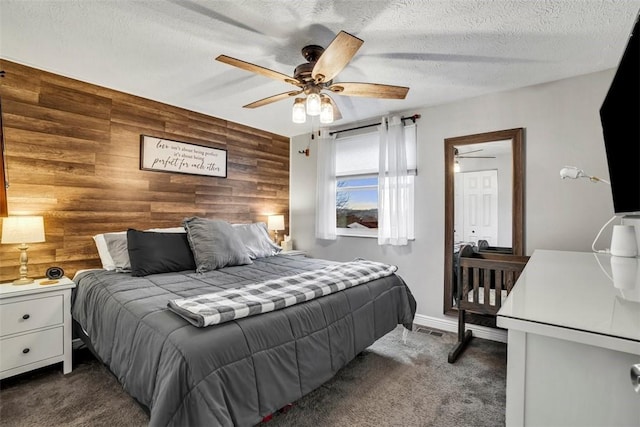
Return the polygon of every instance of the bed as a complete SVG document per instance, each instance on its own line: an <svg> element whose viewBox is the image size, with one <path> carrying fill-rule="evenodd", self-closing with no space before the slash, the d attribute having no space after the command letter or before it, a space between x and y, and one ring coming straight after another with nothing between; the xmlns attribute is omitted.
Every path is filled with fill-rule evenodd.
<svg viewBox="0 0 640 427"><path fill-rule="evenodd" d="M486 245L461 244L456 253L454 263L456 283L456 307L458 311L458 340L448 356L448 363L454 363L462 353L472 338L472 331L465 329L466 321L466 314L469 312L485 316L495 317L527 263L530 257L514 255L503 248L495 249Z"/></svg>
<svg viewBox="0 0 640 427"><path fill-rule="evenodd" d="M326 382L359 353L378 339L401 324L410 330L415 314L415 300L401 277L395 273L284 308L199 328L169 307L168 302L193 298L206 294L241 289L285 277L289 278L329 268L342 263L296 255L285 255L275 250L267 256L254 256L250 263L224 266L204 271L184 270L138 275L113 269L82 270L73 278L77 285L72 298L72 317L84 342L118 379L125 390L150 412L150 426L249 426L257 424L267 416L295 401ZM152 257L154 261L164 255L155 253ZM135 272L134 257L130 260Z"/></svg>

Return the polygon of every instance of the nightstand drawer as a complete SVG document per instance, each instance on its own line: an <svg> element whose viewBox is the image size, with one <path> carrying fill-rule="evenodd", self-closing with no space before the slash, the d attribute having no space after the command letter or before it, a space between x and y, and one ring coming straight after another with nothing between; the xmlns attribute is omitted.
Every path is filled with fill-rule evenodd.
<svg viewBox="0 0 640 427"><path fill-rule="evenodd" d="M63 323L63 295L54 295L50 296L15 302L0 304L0 336L23 332L49 326L52 326Z"/></svg>
<svg viewBox="0 0 640 427"><path fill-rule="evenodd" d="M59 356L63 354L63 326L59 327L0 340L1 357L0 358L0 371L4 371L47 359L53 357Z"/></svg>

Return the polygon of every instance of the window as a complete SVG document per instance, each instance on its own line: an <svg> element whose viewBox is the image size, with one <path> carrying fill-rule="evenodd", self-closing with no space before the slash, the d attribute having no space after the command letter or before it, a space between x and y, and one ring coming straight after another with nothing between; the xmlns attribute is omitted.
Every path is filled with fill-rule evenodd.
<svg viewBox="0 0 640 427"><path fill-rule="evenodd" d="M340 234L349 234L348 231L356 232L354 234L369 234L376 237L376 231L378 227L378 177L370 175L364 175L360 176L345 176L337 178L336 191L336 222L338 230L343 229Z"/></svg>
<svg viewBox="0 0 640 427"><path fill-rule="evenodd" d="M335 151L336 161L336 226L338 235L370 237L377 237L378 227L378 188L379 156L379 135L377 131L350 136L337 138ZM405 126L405 135L408 160L408 168L415 176L416 168L416 148L415 125ZM413 185L414 177L410 175L410 215L413 216Z"/></svg>

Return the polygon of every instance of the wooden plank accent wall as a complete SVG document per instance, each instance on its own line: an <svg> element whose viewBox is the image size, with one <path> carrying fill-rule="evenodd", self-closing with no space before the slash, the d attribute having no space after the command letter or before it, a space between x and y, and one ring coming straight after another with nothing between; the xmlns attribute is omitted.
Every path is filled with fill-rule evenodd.
<svg viewBox="0 0 640 427"><path fill-rule="evenodd" d="M0 59L0 70L6 71L0 90L3 116L6 163L9 185L7 193L9 215L44 215L46 242L29 245L29 272L31 277L42 277L49 266L61 266L70 278L78 269L101 267L92 236L103 232L178 226L185 217L196 216L222 219L236 223L266 221L266 215L276 213L284 214L288 225L289 199L289 138L282 136L64 77ZM198 144L227 150L227 178L222 178L139 170L140 134ZM0 282L18 278L19 252L16 245L0 245Z"/></svg>

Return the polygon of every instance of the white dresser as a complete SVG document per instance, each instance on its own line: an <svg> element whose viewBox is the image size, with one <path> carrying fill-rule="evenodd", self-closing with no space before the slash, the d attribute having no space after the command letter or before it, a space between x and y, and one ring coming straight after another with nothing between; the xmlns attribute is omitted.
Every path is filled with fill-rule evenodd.
<svg viewBox="0 0 640 427"><path fill-rule="evenodd" d="M612 259L611 255L578 252L537 250L533 254L511 293L498 313L497 326L508 329L508 345L506 426L582 427L589 426L640 426L640 394L633 390L630 371L633 365L640 364L640 271L638 259Z"/></svg>
<svg viewBox="0 0 640 427"><path fill-rule="evenodd" d="M56 284L44 285L39 284L45 279L36 280L34 284L15 286L10 283L0 284L0 380L11 376L55 363L63 362L63 373L69 373L72 369L72 339L70 306L72 289L76 284L64 276Z"/></svg>

